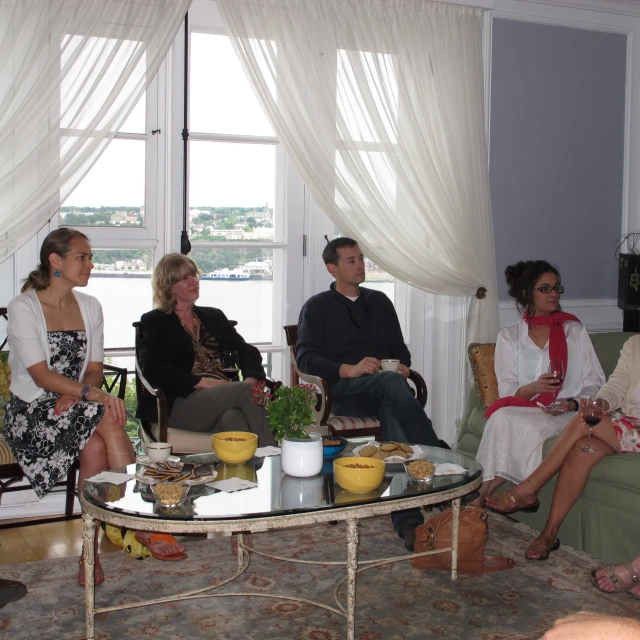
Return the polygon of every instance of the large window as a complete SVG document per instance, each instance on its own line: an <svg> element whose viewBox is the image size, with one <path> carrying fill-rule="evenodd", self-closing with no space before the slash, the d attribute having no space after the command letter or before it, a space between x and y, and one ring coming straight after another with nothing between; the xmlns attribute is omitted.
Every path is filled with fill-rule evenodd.
<svg viewBox="0 0 640 640"><path fill-rule="evenodd" d="M282 289L285 247L282 208L282 150L248 83L227 37L221 34L192 31L190 49L188 226L193 249L192 256L203 272L199 303L218 307L238 323L238 329L249 342L267 345L280 342L281 300L278 294Z"/></svg>
<svg viewBox="0 0 640 640"><path fill-rule="evenodd" d="M154 249L157 245L158 227L156 194L152 187L157 179L157 137L151 134L151 129L162 129L157 123L158 80L154 79L146 93L138 102L115 137L73 192L61 203L59 224L77 228L87 234L93 246L95 268L86 291L100 300L104 312L105 346L106 350L130 351L134 344L133 322L152 307L151 274L154 264ZM87 47L87 52L75 64L85 64L98 55L112 55L109 38L97 38L94 47ZM63 144L67 144L79 130L80 123L67 123L72 129L63 129ZM119 56L115 55L109 71L113 74L117 74ZM144 74L145 56L143 55L137 75ZM73 52L66 46L60 64ZM123 55L122 64L126 64L128 58ZM89 73L92 65L86 64ZM140 43L131 43L132 48Z"/></svg>

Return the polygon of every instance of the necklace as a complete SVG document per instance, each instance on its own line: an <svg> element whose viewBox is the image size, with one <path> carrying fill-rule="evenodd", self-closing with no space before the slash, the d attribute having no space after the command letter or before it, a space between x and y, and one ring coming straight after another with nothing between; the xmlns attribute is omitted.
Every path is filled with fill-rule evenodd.
<svg viewBox="0 0 640 640"><path fill-rule="evenodd" d="M180 320L182 326L196 344L199 343L199 329L200 327L198 319L195 314L192 314L193 326L192 330L189 329L185 323Z"/></svg>

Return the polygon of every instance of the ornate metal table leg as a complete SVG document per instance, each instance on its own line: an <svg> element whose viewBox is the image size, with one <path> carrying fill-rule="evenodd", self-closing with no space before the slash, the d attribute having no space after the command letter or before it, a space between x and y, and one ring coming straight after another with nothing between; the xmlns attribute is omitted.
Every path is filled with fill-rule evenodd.
<svg viewBox="0 0 640 640"><path fill-rule="evenodd" d="M83 545L83 554L85 574L85 610L86 620L87 640L94 640L94 598L95 586L94 582L95 564L95 545L96 527L95 520L91 516L84 514L82 521Z"/></svg>
<svg viewBox="0 0 640 640"><path fill-rule="evenodd" d="M451 544L452 548L451 555L452 568L451 577L454 581L457 579L458 552L459 530L459 525L461 502L461 498L457 498L452 501L453 514L452 512L452 529Z"/></svg>
<svg viewBox="0 0 640 640"><path fill-rule="evenodd" d="M355 615L356 593L357 561L358 539L358 520L347 520L347 620L347 640L354 640L355 636Z"/></svg>
<svg viewBox="0 0 640 640"><path fill-rule="evenodd" d="M244 537L243 532L236 533L237 537L236 539L237 545L237 553L238 567L239 571L242 567L244 562L244 556L245 552L243 547Z"/></svg>

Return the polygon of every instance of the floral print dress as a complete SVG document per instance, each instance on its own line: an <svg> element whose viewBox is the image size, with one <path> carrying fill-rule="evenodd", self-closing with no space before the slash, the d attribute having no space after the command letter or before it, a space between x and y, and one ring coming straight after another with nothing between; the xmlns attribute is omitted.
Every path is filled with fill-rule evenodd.
<svg viewBox="0 0 640 640"><path fill-rule="evenodd" d="M55 415L54 410L59 394L45 390L38 398L29 403L12 394L5 408L5 425L4 436L11 449L37 495L42 497L60 480L66 476L71 465L77 458L104 415L104 407L98 403L81 401L60 415ZM78 382L87 352L87 339L85 331L48 331L47 336L51 359L49 365L50 369Z"/></svg>

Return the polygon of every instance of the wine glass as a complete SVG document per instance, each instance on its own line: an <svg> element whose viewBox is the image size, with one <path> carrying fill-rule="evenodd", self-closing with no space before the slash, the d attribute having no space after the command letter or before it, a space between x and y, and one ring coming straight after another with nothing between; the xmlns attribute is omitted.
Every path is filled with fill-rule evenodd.
<svg viewBox="0 0 640 640"><path fill-rule="evenodd" d="M549 359L548 373L558 380L557 389L554 393L554 401L549 406L549 408L557 410L561 408L557 401L557 396L564 379L564 364L562 360L558 359Z"/></svg>
<svg viewBox="0 0 640 640"><path fill-rule="evenodd" d="M590 454L596 454L597 452L590 447L590 441L592 429L601 421L603 414L603 406L602 399L594 396L586 397L586 400L582 408L582 417L588 426L589 430L588 441L586 445L576 448L580 451Z"/></svg>
<svg viewBox="0 0 640 640"><path fill-rule="evenodd" d="M239 366L238 351L224 351L222 355L222 369L224 374L231 380L237 379L238 374L239 370Z"/></svg>

